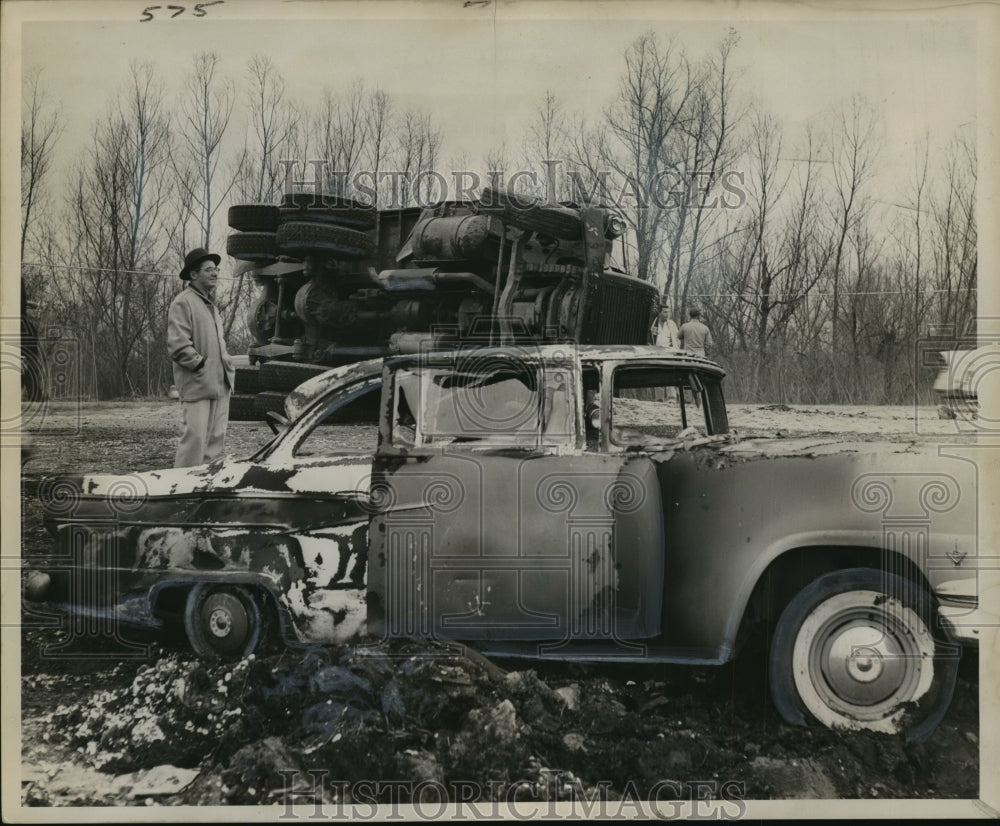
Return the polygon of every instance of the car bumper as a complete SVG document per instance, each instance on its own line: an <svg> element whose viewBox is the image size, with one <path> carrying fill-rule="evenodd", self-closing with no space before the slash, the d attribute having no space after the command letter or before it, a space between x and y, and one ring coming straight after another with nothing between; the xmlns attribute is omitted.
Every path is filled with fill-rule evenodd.
<svg viewBox="0 0 1000 826"><path fill-rule="evenodd" d="M1000 625L1000 616L994 607L991 611L985 607L977 588L977 579L972 578L941 583L937 591L939 603L938 610L939 627L954 641L967 645L977 646L985 630ZM985 600L986 605L996 606L996 601Z"/></svg>

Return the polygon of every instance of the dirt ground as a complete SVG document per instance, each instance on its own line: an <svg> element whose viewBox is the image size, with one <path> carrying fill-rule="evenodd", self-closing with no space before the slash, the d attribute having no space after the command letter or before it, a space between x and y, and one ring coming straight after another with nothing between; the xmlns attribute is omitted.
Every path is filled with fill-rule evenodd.
<svg viewBox="0 0 1000 826"><path fill-rule="evenodd" d="M769 702L763 648L755 645L724 667L648 666L586 666L483 660L475 655L454 657L421 642L269 652L234 665L207 666L195 660L181 638L159 635L67 640L58 620L25 609L22 639L22 801L27 805L150 805L314 803L317 791L327 806L365 799L357 781L384 782L363 792L383 804L405 799L413 784L440 784L476 799L643 798L660 782L660 798L759 799L806 798L976 798L979 787L978 657L965 651L953 703L942 724L926 743L909 746L899 737L786 726ZM179 421L176 406L166 402L126 404L59 403L25 413L33 444L23 468L22 536L25 565L51 548L34 492L43 473L143 470L170 465ZM939 419L932 408L878 407L801 407L732 405L730 425L743 436L836 434L845 438L909 440L956 435L956 422ZM230 455L249 455L270 437L265 425L233 423L227 444ZM344 427L344 445L365 449L373 444L375 429Z"/></svg>

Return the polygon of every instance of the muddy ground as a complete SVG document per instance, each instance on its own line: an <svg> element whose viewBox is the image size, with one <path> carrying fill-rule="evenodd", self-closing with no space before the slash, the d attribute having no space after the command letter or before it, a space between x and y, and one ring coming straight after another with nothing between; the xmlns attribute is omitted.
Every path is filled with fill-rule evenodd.
<svg viewBox="0 0 1000 826"><path fill-rule="evenodd" d="M718 799L843 798L976 798L979 790L978 658L965 652L951 709L926 743L907 746L900 737L787 727L768 701L764 647L755 644L727 667L584 666L483 660L404 641L337 649L271 650L235 665L207 666L195 660L180 637L130 634L124 642L83 636L69 641L58 620L26 610L22 638L22 801L28 805L150 805L312 803L319 792L329 815L342 802L402 801L421 782L433 802L439 785L461 799L643 798L654 788L661 799L713 796ZM24 466L23 549L26 565L51 549L34 493L41 474L62 471L132 471L171 465L178 410L169 403L61 405L30 412L25 421L34 434L32 453ZM743 435L831 433L843 438L907 440L955 434L955 422L939 420L932 408L824 408L733 405L730 424ZM233 423L228 446L231 455L248 455L270 436L265 425ZM344 443L364 448L372 443L373 429L342 428Z"/></svg>

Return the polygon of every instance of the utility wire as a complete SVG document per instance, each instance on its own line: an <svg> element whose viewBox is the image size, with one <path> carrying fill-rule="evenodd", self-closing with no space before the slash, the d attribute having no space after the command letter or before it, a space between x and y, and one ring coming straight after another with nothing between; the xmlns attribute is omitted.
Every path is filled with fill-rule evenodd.
<svg viewBox="0 0 1000 826"><path fill-rule="evenodd" d="M66 270L74 270L82 272L101 272L156 276L164 278L178 278L178 273L165 273L153 271L141 271L124 269L95 267L88 266L86 267L71 265L45 264L34 262L22 262L22 266L33 266L41 268L59 269ZM235 280L236 276L220 275L218 276L220 280Z"/></svg>
<svg viewBox="0 0 1000 826"><path fill-rule="evenodd" d="M82 272L110 272L139 275L148 275L166 278L178 277L173 273L164 273L153 271L124 270L115 268L85 267L70 265L42 264L37 262L22 262L22 266L46 267L55 269L74 270ZM839 296L907 295L913 295L917 291L907 290L894 290L892 291L838 291ZM761 297L760 293L745 292L741 293L689 293L688 298L720 298ZM777 300L785 300L793 298L833 297L833 292L811 292L794 294L769 293L768 297ZM919 291L920 294L930 294L956 292L964 292L959 290L951 290L943 288L927 288ZM229 276L219 275L220 280L236 280L239 276ZM978 287L971 287L963 291L978 292Z"/></svg>

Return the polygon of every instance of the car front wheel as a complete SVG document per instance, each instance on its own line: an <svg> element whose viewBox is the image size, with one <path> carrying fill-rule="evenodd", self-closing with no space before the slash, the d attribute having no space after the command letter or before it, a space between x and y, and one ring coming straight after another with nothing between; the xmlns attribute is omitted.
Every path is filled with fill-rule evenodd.
<svg viewBox="0 0 1000 826"><path fill-rule="evenodd" d="M254 651L261 637L262 619L260 608L248 590L240 586L216 585L201 583L192 588L188 596L185 613L185 629L192 648L198 656L208 660L235 660L245 658Z"/></svg>
<svg viewBox="0 0 1000 826"><path fill-rule="evenodd" d="M809 717L828 727L905 734L908 741L917 743L929 736L944 715L951 701L958 665L960 648L936 638L931 631L934 608L926 590L905 578L872 569L858 568L833 572L816 579L796 595L781 614L772 639L769 667L771 695L785 722L804 726Z"/></svg>

